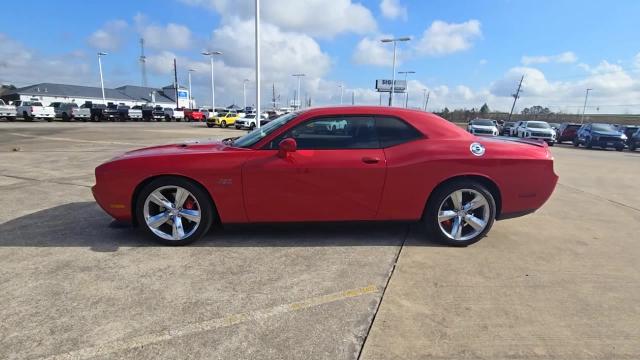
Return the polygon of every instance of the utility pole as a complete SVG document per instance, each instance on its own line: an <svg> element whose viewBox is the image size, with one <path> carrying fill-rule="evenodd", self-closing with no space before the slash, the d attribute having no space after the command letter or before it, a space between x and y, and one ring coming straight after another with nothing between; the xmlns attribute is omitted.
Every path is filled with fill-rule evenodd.
<svg viewBox="0 0 640 360"><path fill-rule="evenodd" d="M257 128L261 128L261 101L260 86L261 88L260 73L260 0L255 0L255 64L256 68L255 71L255 75L256 97L255 101L256 105L255 107L256 111L256 124Z"/></svg>
<svg viewBox="0 0 640 360"><path fill-rule="evenodd" d="M427 94L427 98L426 99L424 111L427 111L427 108L430 96L430 90Z"/></svg>
<svg viewBox="0 0 640 360"><path fill-rule="evenodd" d="M246 85L249 81L248 79L244 79L243 82L243 110L246 111L247 104L246 103Z"/></svg>
<svg viewBox="0 0 640 360"><path fill-rule="evenodd" d="M511 119L515 106L516 102L519 97L519 93L521 92L521 88L524 77L524 74L523 74L519 83L516 93L512 95L514 98L514 99L511 110L509 114L508 121L511 121Z"/></svg>
<svg viewBox="0 0 640 360"><path fill-rule="evenodd" d="M146 64L146 57L144 53L144 39L140 37L140 51L141 51L139 59L141 66L141 72L142 78L141 80L142 84L140 84L144 87L147 87L147 83Z"/></svg>
<svg viewBox="0 0 640 360"><path fill-rule="evenodd" d="M189 108L192 109L193 107L193 98L192 94L191 77L191 73L195 71L194 69L189 69L188 72L188 76L189 94Z"/></svg>
<svg viewBox="0 0 640 360"><path fill-rule="evenodd" d="M97 53L99 68L100 78L102 94L103 104L107 105L106 104L106 101L105 94L103 76L101 58L102 56L106 56L108 54L105 52L99 52Z"/></svg>
<svg viewBox="0 0 640 360"><path fill-rule="evenodd" d="M297 94L296 98L294 98L294 105L297 105L297 108L300 109L301 107L301 77L303 77L306 75L303 73L299 73L297 74L292 74L292 76L297 77L298 81L298 89L296 94ZM296 99L297 97L297 101Z"/></svg>
<svg viewBox="0 0 640 360"><path fill-rule="evenodd" d="M338 85L340 88L340 105L344 104L343 103L344 84L342 83L339 85Z"/></svg>
<svg viewBox="0 0 640 360"><path fill-rule="evenodd" d="M399 71L398 74L404 74L405 76L405 108L409 107L408 106L408 85L407 80L408 74L415 74L415 71Z"/></svg>
<svg viewBox="0 0 640 360"><path fill-rule="evenodd" d="M179 97L177 75L177 66L176 59L175 57L173 62L174 64L174 81L176 108L177 110L179 107Z"/></svg>
<svg viewBox="0 0 640 360"><path fill-rule="evenodd" d="M211 89L212 111L216 112L215 111L215 89L214 68L214 56L217 55L222 55L222 52L218 51L203 51L201 54L205 56L209 56L210 58L211 76Z"/></svg>
<svg viewBox="0 0 640 360"><path fill-rule="evenodd" d="M581 119L581 124L585 123L584 122L584 120L586 108L589 92L594 89L588 88L587 87L585 95L585 99L584 103L582 116Z"/></svg>
<svg viewBox="0 0 640 360"><path fill-rule="evenodd" d="M355 105L355 90L353 90L352 93L352 105Z"/></svg>
<svg viewBox="0 0 640 360"><path fill-rule="evenodd" d="M272 107L275 111L276 107L276 100L275 87L275 83L272 83Z"/></svg>

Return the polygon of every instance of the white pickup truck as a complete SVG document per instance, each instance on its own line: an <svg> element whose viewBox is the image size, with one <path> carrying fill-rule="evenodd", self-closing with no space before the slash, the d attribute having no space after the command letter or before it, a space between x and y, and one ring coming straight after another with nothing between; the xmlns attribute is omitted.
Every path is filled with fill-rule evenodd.
<svg viewBox="0 0 640 360"><path fill-rule="evenodd" d="M180 109L166 108L164 108L165 120L166 121L175 121L179 122L184 120L185 116L184 111Z"/></svg>
<svg viewBox="0 0 640 360"><path fill-rule="evenodd" d="M41 102L35 101L23 101L19 100L14 102L16 106L16 111L18 116L22 116L24 120L30 121L34 119L45 119L48 121L52 121L55 117L55 112L53 107L47 106L43 106Z"/></svg>
<svg viewBox="0 0 640 360"><path fill-rule="evenodd" d="M11 105L7 105L1 98L0 100L0 118L5 118L9 121L11 121L15 120L16 116L16 110L15 106Z"/></svg>

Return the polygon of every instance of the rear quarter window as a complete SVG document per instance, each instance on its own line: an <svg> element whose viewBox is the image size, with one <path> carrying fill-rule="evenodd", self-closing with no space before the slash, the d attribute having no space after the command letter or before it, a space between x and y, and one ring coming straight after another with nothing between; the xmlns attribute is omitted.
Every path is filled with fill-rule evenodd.
<svg viewBox="0 0 640 360"><path fill-rule="evenodd" d="M385 148L412 141L424 137L420 132L404 121L400 119L391 117L376 117L376 127L379 141L382 148Z"/></svg>

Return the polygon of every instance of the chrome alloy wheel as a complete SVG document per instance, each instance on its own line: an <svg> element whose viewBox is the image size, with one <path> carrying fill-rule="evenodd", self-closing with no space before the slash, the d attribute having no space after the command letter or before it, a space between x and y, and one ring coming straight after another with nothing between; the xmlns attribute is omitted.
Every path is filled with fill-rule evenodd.
<svg viewBox="0 0 640 360"><path fill-rule="evenodd" d="M182 240L192 235L197 229L201 221L201 209L195 197L187 190L179 186L164 186L158 188L149 194L144 203L144 217L147 227L156 235L165 240Z"/></svg>
<svg viewBox="0 0 640 360"><path fill-rule="evenodd" d="M490 210L488 200L479 192L472 189L459 189L448 195L440 205L438 211L438 222L440 229L448 238L458 241L465 241L473 238L482 232L487 226L490 220Z"/></svg>

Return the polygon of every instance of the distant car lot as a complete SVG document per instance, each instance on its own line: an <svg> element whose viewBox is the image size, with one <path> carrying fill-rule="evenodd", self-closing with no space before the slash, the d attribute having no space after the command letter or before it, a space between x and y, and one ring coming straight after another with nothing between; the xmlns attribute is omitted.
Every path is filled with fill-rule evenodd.
<svg viewBox="0 0 640 360"><path fill-rule="evenodd" d="M96 207L88 188L94 183L93 167L126 149L198 138L220 138L245 133L234 129L206 128L203 123L93 123L1 122L0 127L0 186L3 196L0 212L1 300L0 358L35 358L57 356L71 358L156 358L160 352L174 358L249 358L368 359L405 358L459 358L461 353L483 358L506 358L518 353L521 358L584 358L587 353L606 358L639 358L640 351L637 346L639 314L631 310L640 301L638 225L640 221L639 153L577 150L569 145L553 148L556 172L560 177L558 188L543 210L528 217L499 222L486 240L466 249L443 248L424 240L420 229L402 224L337 224L231 227L211 234L196 246L177 249L157 246L128 227L113 222Z"/></svg>

